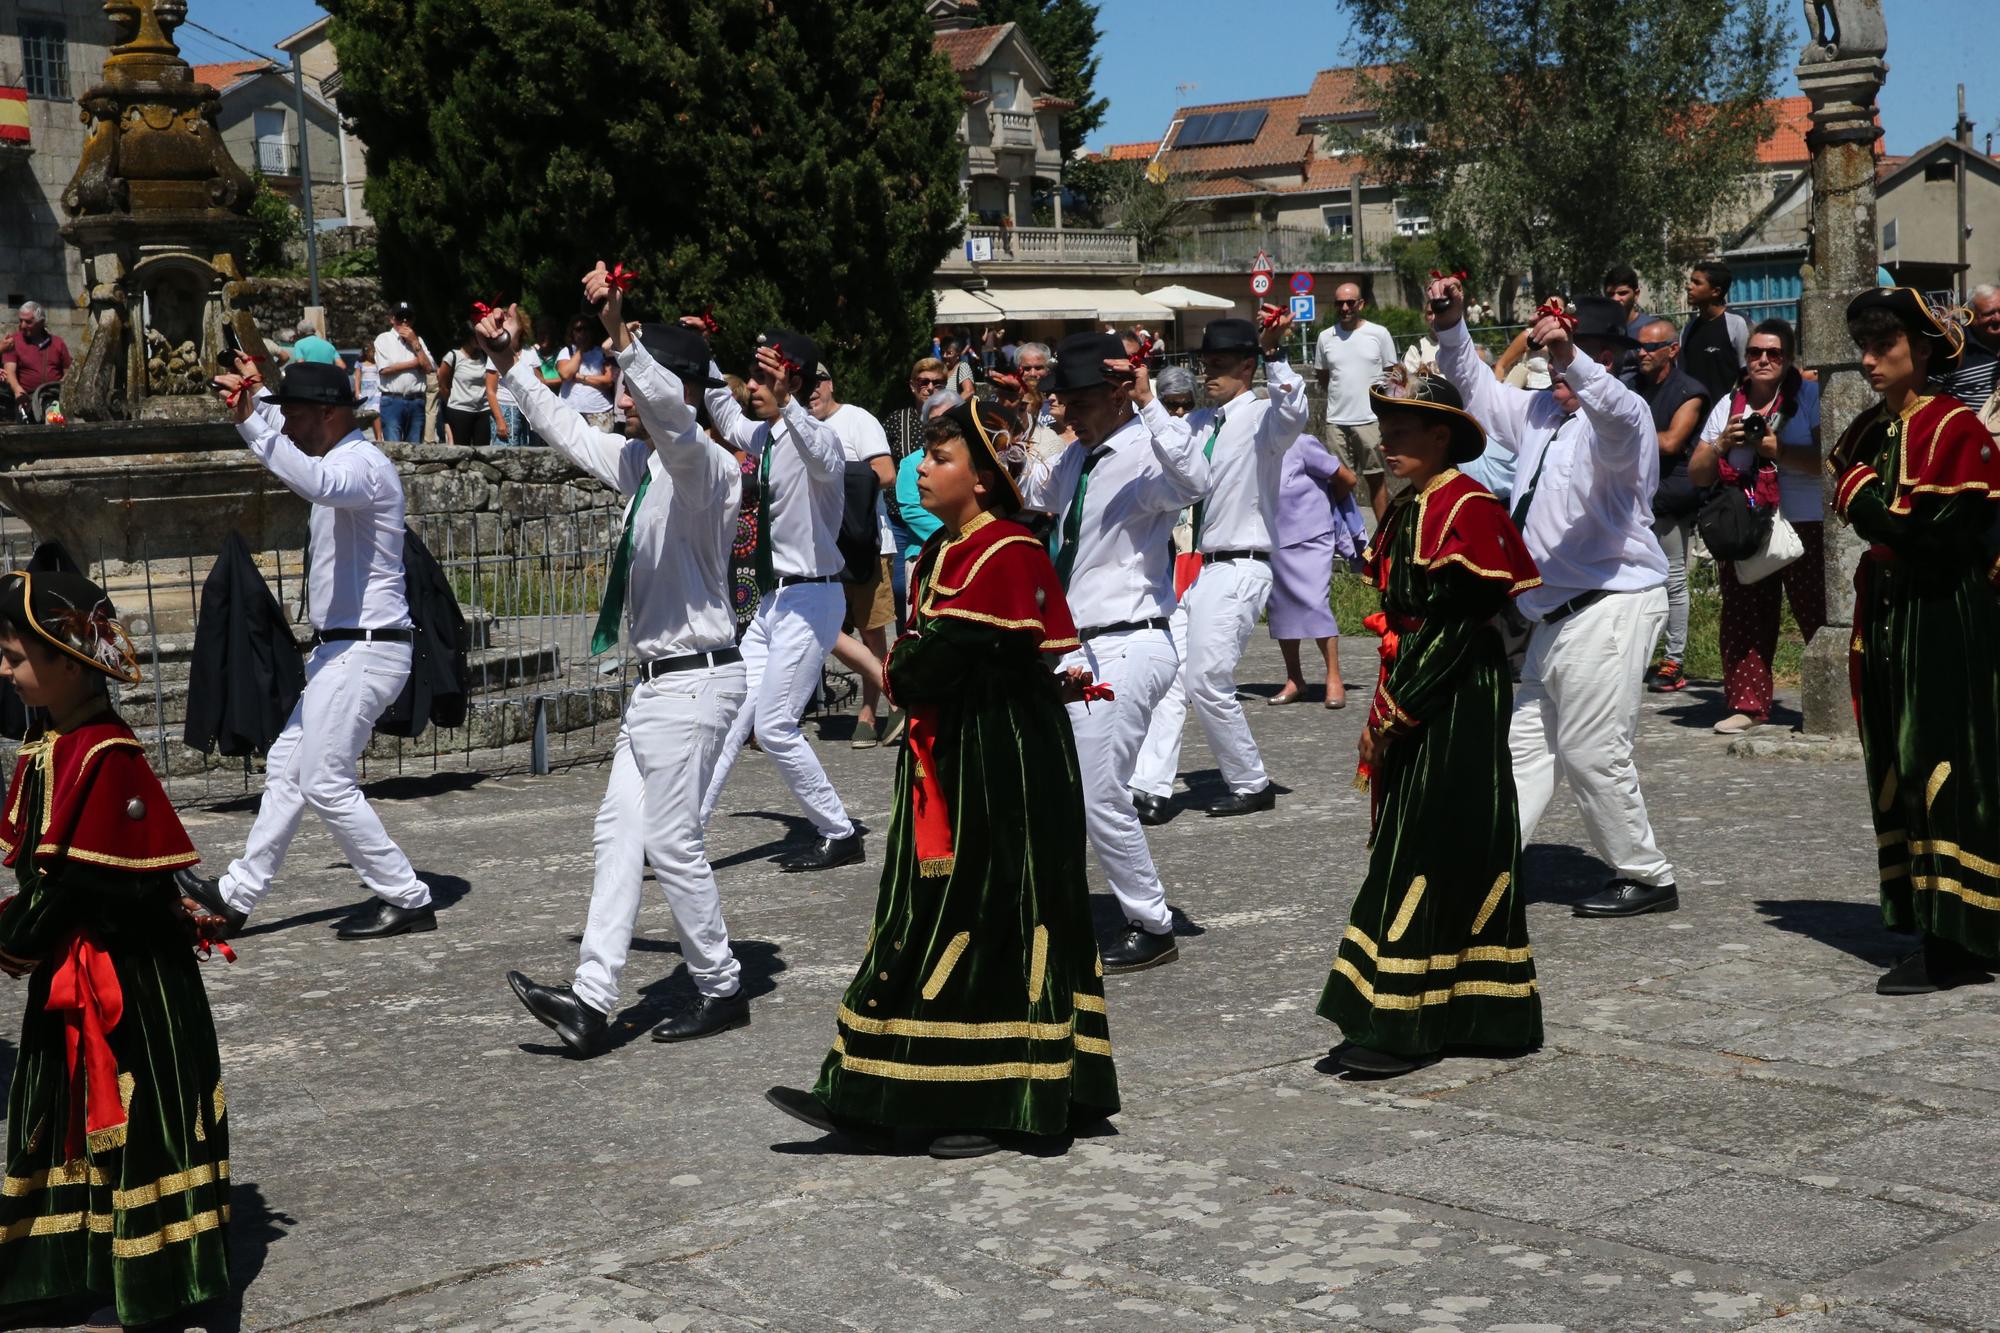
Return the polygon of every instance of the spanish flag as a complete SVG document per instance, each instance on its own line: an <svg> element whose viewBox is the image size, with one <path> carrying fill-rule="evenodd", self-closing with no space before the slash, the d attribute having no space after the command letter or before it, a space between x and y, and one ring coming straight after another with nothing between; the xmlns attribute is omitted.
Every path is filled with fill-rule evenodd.
<svg viewBox="0 0 2000 1333"><path fill-rule="evenodd" d="M26 89L19 87L0 87L0 143L12 143L27 144L30 140L30 128Z"/></svg>

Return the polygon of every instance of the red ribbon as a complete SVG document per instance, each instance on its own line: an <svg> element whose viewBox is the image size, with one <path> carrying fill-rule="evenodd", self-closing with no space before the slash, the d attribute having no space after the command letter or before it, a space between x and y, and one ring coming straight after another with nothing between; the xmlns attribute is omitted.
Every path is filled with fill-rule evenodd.
<svg viewBox="0 0 2000 1333"><path fill-rule="evenodd" d="M621 261L612 268L607 274L607 280L610 287L621 294L625 293L636 278L636 272L627 270Z"/></svg>
<svg viewBox="0 0 2000 1333"><path fill-rule="evenodd" d="M196 940L196 948L201 961L207 961L214 952L219 952L227 962L233 964L238 960L234 950L225 940L217 939L212 941L204 938Z"/></svg>
<svg viewBox="0 0 2000 1333"><path fill-rule="evenodd" d="M1268 303L1261 303L1260 308L1260 327L1266 329L1276 326L1282 318L1284 313L1281 309Z"/></svg>
<svg viewBox="0 0 2000 1333"><path fill-rule="evenodd" d="M227 407L235 408L244 393L252 390L263 381L261 376L253 373L242 378L240 385L225 392L224 399ZM252 361L262 361L262 357L251 357Z"/></svg>
<svg viewBox="0 0 2000 1333"><path fill-rule="evenodd" d="M127 1114L119 1094L117 1063L107 1038L123 1017L122 991L110 956L88 931L77 930L69 937L64 956L51 978L45 1010L62 1018L68 1077L70 1119L67 1129L66 1154L71 1160L85 1155L88 1136L124 1126Z"/></svg>
<svg viewBox="0 0 2000 1333"><path fill-rule="evenodd" d="M1116 697L1114 691L1109 685L1093 681L1083 686L1081 696L1086 705L1096 701L1115 701Z"/></svg>
<svg viewBox="0 0 2000 1333"><path fill-rule="evenodd" d="M938 777L935 756L937 710L934 705L909 706L906 740L913 766L911 805L914 850L920 878L934 878L949 875L955 861L950 812Z"/></svg>
<svg viewBox="0 0 2000 1333"><path fill-rule="evenodd" d="M1456 280L1464 283L1468 278L1468 273L1462 269L1449 274L1433 269L1428 272L1433 280Z"/></svg>
<svg viewBox="0 0 2000 1333"><path fill-rule="evenodd" d="M705 308L699 317L705 335L712 337L719 331L719 323L714 319L711 306Z"/></svg>
<svg viewBox="0 0 2000 1333"><path fill-rule="evenodd" d="M1574 328L1578 322L1577 317L1559 304L1556 298L1552 298L1538 307L1535 313L1538 320L1545 318L1553 318L1560 322L1565 329Z"/></svg>
<svg viewBox="0 0 2000 1333"><path fill-rule="evenodd" d="M1380 655L1377 688L1378 692L1384 690L1400 646L1400 634L1392 625L1390 617L1386 611L1377 611L1363 618L1363 626L1379 637L1378 651ZM1357 762L1355 785L1370 791L1371 823L1371 838L1380 806L1380 794L1375 784L1376 770L1369 764Z"/></svg>
<svg viewBox="0 0 2000 1333"><path fill-rule="evenodd" d="M471 307L474 321L479 322L492 315L504 314L505 307L504 298L496 293L493 297L491 303L474 300Z"/></svg>

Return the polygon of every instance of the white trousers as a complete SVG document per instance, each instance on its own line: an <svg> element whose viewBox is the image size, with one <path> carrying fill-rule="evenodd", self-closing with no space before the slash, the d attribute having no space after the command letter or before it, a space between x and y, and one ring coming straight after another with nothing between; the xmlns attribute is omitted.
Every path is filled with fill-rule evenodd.
<svg viewBox="0 0 2000 1333"><path fill-rule="evenodd" d="M711 819L730 774L753 727L763 752L770 758L822 838L845 838L855 829L798 722L820 681L823 664L838 636L845 614L845 592L839 583L798 584L779 588L764 598L741 643L747 690L745 705L736 711L700 810L704 826Z"/></svg>
<svg viewBox="0 0 2000 1333"><path fill-rule="evenodd" d="M740 988L740 966L730 947L715 877L707 857L699 810L725 739L745 700L745 673L741 663L665 675L639 684L632 693L614 748L610 778L594 824L595 875L573 988L580 1000L606 1015L617 1011L619 978L626 962L643 896L643 870L649 862L675 920L683 958L696 987L703 995L726 996Z"/></svg>
<svg viewBox="0 0 2000 1333"><path fill-rule="evenodd" d="M1612 594L1553 625L1534 625L1511 717L1510 740L1523 843L1528 843L1552 797L1558 772L1568 779L1596 853L1613 869L1614 876L1657 887L1672 882L1674 871L1658 849L1648 818L1633 757L1644 670L1669 609L1664 588Z"/></svg>
<svg viewBox="0 0 2000 1333"><path fill-rule="evenodd" d="M286 725L267 753L267 774L259 810L241 857L233 861L219 882L225 902L247 914L268 891L307 808L317 815L367 888L396 907L415 908L430 903L430 893L359 790L356 767L379 715L400 694L409 674L413 649L406 643L347 641L321 644L306 661L307 684Z"/></svg>
<svg viewBox="0 0 2000 1333"><path fill-rule="evenodd" d="M1251 560L1205 563L1171 618L1171 632L1181 665L1150 722L1131 785L1134 789L1163 798L1171 794L1179 768L1184 722L1190 701L1225 782L1232 792L1245 795L1261 791L1269 781L1236 691L1235 671L1272 592L1272 572L1268 563Z"/></svg>
<svg viewBox="0 0 2000 1333"><path fill-rule="evenodd" d="M1171 918L1161 883L1131 799L1129 785L1148 721L1175 676L1179 664L1172 639L1165 631L1152 629L1096 636L1063 660L1063 668L1082 666L1114 691L1116 700L1068 704L1083 788L1087 831L1105 875L1128 920L1158 935L1171 931Z"/></svg>

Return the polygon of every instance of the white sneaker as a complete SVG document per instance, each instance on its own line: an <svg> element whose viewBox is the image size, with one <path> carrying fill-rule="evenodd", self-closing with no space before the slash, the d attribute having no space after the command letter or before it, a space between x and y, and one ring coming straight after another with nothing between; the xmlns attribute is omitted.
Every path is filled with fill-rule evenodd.
<svg viewBox="0 0 2000 1333"><path fill-rule="evenodd" d="M1746 714L1736 713L1713 725L1714 734L1730 736L1743 734L1762 725L1759 721Z"/></svg>

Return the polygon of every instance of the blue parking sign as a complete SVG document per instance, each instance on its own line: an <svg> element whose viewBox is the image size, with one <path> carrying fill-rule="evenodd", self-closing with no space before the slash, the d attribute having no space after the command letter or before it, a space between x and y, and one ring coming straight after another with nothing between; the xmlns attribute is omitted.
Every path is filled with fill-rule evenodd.
<svg viewBox="0 0 2000 1333"><path fill-rule="evenodd" d="M1310 294L1296 294L1290 297L1290 312L1295 322L1303 324L1316 323L1316 298Z"/></svg>

